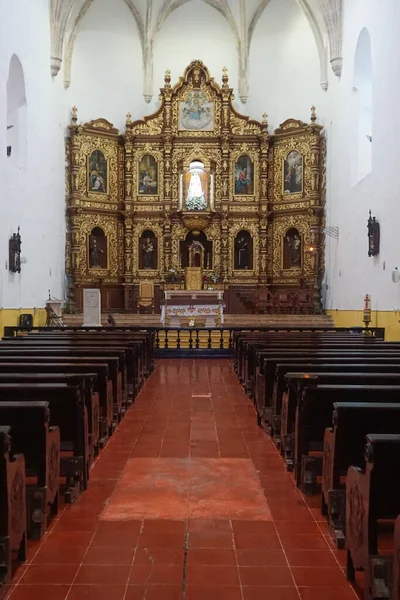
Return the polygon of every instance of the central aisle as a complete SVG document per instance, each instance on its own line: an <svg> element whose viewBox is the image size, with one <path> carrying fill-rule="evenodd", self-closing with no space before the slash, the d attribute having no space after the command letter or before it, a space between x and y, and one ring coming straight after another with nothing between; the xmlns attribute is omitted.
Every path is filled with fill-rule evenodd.
<svg viewBox="0 0 400 600"><path fill-rule="evenodd" d="M346 553L334 550L315 498L307 505L295 487L271 441L257 425L253 407L238 382L230 360L165 360L158 362L157 368L92 470L89 490L72 506L65 508L42 542L29 545L29 563L19 569L11 595L12 600L209 600L355 600L356 596L346 581L342 568Z"/></svg>

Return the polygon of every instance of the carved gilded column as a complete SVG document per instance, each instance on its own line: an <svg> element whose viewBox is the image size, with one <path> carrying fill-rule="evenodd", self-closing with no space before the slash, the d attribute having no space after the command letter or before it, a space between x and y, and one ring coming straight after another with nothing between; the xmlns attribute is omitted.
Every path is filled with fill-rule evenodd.
<svg viewBox="0 0 400 600"><path fill-rule="evenodd" d="M126 119L125 154L125 194L124 227L124 247L125 251L124 262L124 278L125 282L124 289L124 309L128 311L134 309L133 287L133 266L134 262L133 257L133 183L134 158L133 137L132 132L130 127L131 123L131 116L128 112Z"/></svg>
<svg viewBox="0 0 400 600"><path fill-rule="evenodd" d="M229 168L230 148L230 102L232 91L229 87L228 71L225 67L223 70L222 82L222 124L221 133L222 143L221 147L222 153L222 163L221 186L221 202L225 202L229 201L229 180L230 172Z"/></svg>
<svg viewBox="0 0 400 600"><path fill-rule="evenodd" d="M165 73L164 82L164 86L162 93L164 100L164 107L163 134L164 142L163 146L164 154L164 201L169 203L173 202L176 204L173 208L177 210L177 198L172 198L172 94L170 70L168 68Z"/></svg>

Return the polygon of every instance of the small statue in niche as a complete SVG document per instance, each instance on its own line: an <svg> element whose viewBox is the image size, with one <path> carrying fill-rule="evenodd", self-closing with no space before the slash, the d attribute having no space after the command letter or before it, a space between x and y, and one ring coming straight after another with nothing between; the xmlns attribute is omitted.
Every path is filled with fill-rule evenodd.
<svg viewBox="0 0 400 600"><path fill-rule="evenodd" d="M380 238L380 224L376 221L376 217L371 217L371 211L369 211L368 228L368 255L369 257L373 256L377 256L379 254Z"/></svg>
<svg viewBox="0 0 400 600"><path fill-rule="evenodd" d="M97 240L95 237L91 237L90 263L90 267L93 268L100 267L101 265L101 261L100 256L104 253L102 249L98 247Z"/></svg>
<svg viewBox="0 0 400 600"><path fill-rule="evenodd" d="M204 193L199 173L196 171L191 172L191 178L187 195L186 206L187 210L204 210L207 208L207 204Z"/></svg>
<svg viewBox="0 0 400 600"><path fill-rule="evenodd" d="M249 269L249 246L248 241L243 234L237 241L238 260L238 264L237 269Z"/></svg>
<svg viewBox="0 0 400 600"><path fill-rule="evenodd" d="M106 238L102 229L100 228L95 228L92 232L89 238L89 268L96 268L107 269L107 243Z"/></svg>
<svg viewBox="0 0 400 600"><path fill-rule="evenodd" d="M189 267L199 267L203 266L204 258L204 248L202 244L198 240L193 240L192 244L188 247L189 255Z"/></svg>
<svg viewBox="0 0 400 600"><path fill-rule="evenodd" d="M287 232L285 239L284 248L284 269L301 268L301 238L298 231L296 229L292 229Z"/></svg>
<svg viewBox="0 0 400 600"><path fill-rule="evenodd" d="M143 263L144 269L152 269L153 267L153 256L155 248L150 237L146 237L142 246L143 254Z"/></svg>

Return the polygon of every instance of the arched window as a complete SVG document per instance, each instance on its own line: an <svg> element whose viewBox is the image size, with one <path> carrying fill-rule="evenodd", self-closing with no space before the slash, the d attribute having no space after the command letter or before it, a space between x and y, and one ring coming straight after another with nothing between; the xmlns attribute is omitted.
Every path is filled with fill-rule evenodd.
<svg viewBox="0 0 400 600"><path fill-rule="evenodd" d="M371 44L370 36L368 31L365 27L360 33L355 53L353 95L355 117L354 121L356 129L353 153L353 179L354 185L371 172L372 168L373 120L373 78Z"/></svg>
<svg viewBox="0 0 400 600"><path fill-rule="evenodd" d="M24 168L26 163L27 127L27 106L24 75L22 66L17 56L13 55L10 62L9 74L7 84L7 155L10 161L18 167Z"/></svg>

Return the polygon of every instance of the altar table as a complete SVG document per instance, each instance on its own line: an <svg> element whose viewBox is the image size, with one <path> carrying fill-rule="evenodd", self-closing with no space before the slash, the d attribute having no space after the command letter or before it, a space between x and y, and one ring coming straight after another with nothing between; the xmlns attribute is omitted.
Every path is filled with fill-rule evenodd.
<svg viewBox="0 0 400 600"><path fill-rule="evenodd" d="M206 327L213 327L223 325L224 321L224 316L223 291L217 290L198 290L194 291L182 290L165 290L165 299L161 311L161 321L164 326L168 325L173 327L180 326L180 317L192 318L201 317L206 319L205 324Z"/></svg>

